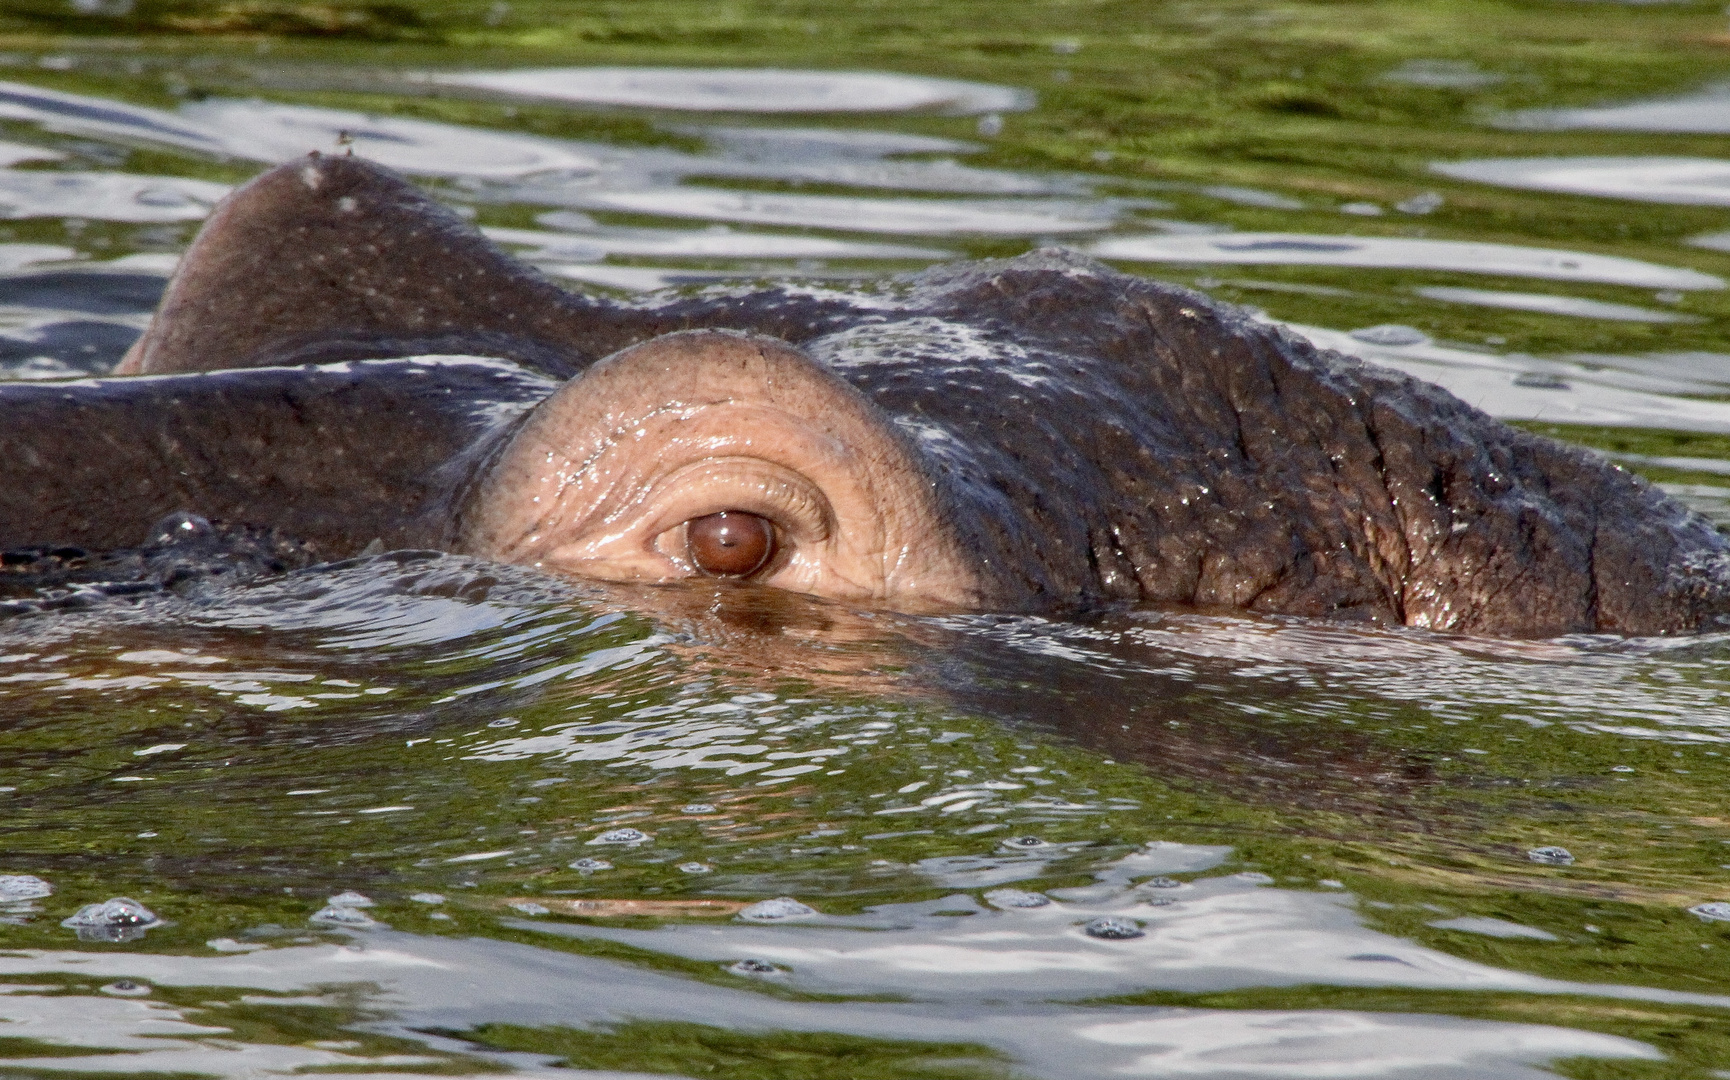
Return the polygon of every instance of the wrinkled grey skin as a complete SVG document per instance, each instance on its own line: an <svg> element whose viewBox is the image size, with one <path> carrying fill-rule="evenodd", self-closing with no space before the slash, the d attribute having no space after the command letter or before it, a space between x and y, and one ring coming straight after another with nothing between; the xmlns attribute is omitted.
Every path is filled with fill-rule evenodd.
<svg viewBox="0 0 1730 1080"><path fill-rule="evenodd" d="M0 389L0 451L12 465L0 487L0 547L42 542L99 547L133 544L159 515L178 508L283 529L342 556L369 544L447 547L508 421L555 385L527 372L483 366L386 364L289 371L283 366L443 353L504 357L545 376L564 379L610 353L672 331L721 327L792 342L866 395L915 445L951 528L978 560L990 607L1073 610L1113 602L1150 602L1353 619L1497 635L1693 632L1730 610L1730 561L1724 536L1645 482L1589 454L1508 428L1436 387L1316 348L1192 292L1128 275L1062 251L933 269L866 296L789 284L623 303L567 293L495 249L467 224L385 170L355 159L312 159L268 172L218 209L122 370L168 377Z"/></svg>

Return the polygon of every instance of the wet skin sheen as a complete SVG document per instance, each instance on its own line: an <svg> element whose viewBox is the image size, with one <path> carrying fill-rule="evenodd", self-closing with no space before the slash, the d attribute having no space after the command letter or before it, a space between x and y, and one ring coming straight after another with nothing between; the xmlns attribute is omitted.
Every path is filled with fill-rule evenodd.
<svg viewBox="0 0 1730 1080"><path fill-rule="evenodd" d="M1649 485L1589 454L1509 429L1431 385L1324 352L1208 299L1061 252L934 269L862 295L794 284L619 303L557 289L396 176L360 160L313 157L270 171L229 197L206 223L121 372L157 377L0 388L0 450L13 465L0 487L0 544L136 545L160 515L178 509L281 530L333 557L371 545L436 547L616 582L725 577L893 609L1063 609L1144 601L1331 617L1495 634L1656 633L1702 629L1730 609L1726 539ZM434 362L389 359L436 354L496 358Z"/></svg>

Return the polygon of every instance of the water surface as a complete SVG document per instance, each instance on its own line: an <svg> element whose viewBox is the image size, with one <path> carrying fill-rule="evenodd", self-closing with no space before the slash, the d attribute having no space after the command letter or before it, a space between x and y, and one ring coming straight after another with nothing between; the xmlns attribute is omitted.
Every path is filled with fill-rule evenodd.
<svg viewBox="0 0 1730 1080"><path fill-rule="evenodd" d="M386 553L282 575L192 575L162 592L0 590L0 800L10 822L0 866L0 1067L19 1075L626 1074L750 1077L1718 1076L1730 1069L1729 639L1503 641L1203 612L1121 609L1075 619L892 616L750 589L608 589L432 553ZM1717 519L1730 522L1730 370L1720 105L1730 60L1680 86L1635 62L1699 8L1569 4L1634 46L1558 69L1521 22L1498 45L1395 46L1343 69L1307 39L1333 15L1183 8L1109 39L1093 23L898 65L841 48L824 64L725 46L565 46L534 4L459 26L335 14L330 42L239 21L217 37L95 3L21 31L0 78L0 375L48 380L106 372L141 330L178 256L217 199L263 167L311 149L357 153L401 170L568 287L622 294L770 278L843 291L940 261L1060 244L1243 304L1322 344L1438 382L1490 412L1599 449ZM1222 88L1184 98L1198 132L1230 123L1259 149L1185 150L1149 116L1187 71L1214 71ZM1256 39L1279 66L1252 72L1219 43ZM79 910L122 896L142 907L89 915ZM668 42L692 12L662 11Z"/></svg>

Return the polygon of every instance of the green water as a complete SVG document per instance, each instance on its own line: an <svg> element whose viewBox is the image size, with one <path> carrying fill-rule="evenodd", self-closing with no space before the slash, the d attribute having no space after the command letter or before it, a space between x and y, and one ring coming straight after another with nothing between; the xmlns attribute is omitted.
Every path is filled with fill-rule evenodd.
<svg viewBox="0 0 1730 1080"><path fill-rule="evenodd" d="M7 815L0 871L49 879L54 895L0 913L5 979L43 998L92 999L100 982L28 950L90 950L163 963L214 956L210 941L282 951L352 938L308 918L343 889L373 898L366 915L405 935L533 946L810 1009L921 999L916 977L890 989L753 980L625 931L738 923L672 907L602 918L559 913L568 900L751 902L790 894L832 917L983 892L931 860L1012 860L1020 890L1073 890L1151 842L1229 847L1229 856L1178 881L1261 873L1265 889L1345 897L1361 926L1464 961L1564 982L1730 995L1730 925L1686 910L1730 897L1730 644L1722 635L1681 642L1494 643L1183 613L1111 612L1079 621L877 618L791 597L597 591L447 558L395 555L278 580L0 621L0 803ZM1727 210L1468 184L1430 172L1432 161L1521 156L1727 157L1730 136L1495 127L1500 114L1681 93L1730 76L1730 25L1719 4L1513 3L687 3L316 3L147 0L81 15L59 0L10 0L0 11L0 78L143 105L250 96L631 148L700 151L691 116L412 91L384 76L408 68L650 64L897 71L1029 88L1038 103L982 137L979 117L919 113L754 119L978 141L968 167L1087 173L1095 196L1161 201L1136 220L1196 220L1237 230L1488 241L1614 255L1730 278L1730 254L1685 242L1730 227ZM296 1005L294 992L179 983L139 971L157 1001L233 1043L342 1054L312 1069L462 1073L560 1059L577 1068L730 1077L1038 1076L999 1041L820 1029L726 1027L679 1006L606 1024L530 1022L480 1006L412 1030L390 1026L391 1004L357 984ZM1445 343L1541 357L1725 353L1730 292L1569 282L1567 295L1687 315L1692 322L1613 321L1434 302L1415 286L1534 291L1530 277L1428 270L1182 265L1136 268L1295 323L1340 329L1399 322ZM1663 1058L1562 1057L1545 1067L1574 1078L1730 1076L1730 1014L1722 1003L1341 980L1297 965L1286 976L1183 990L1155 971L1136 989L1053 997L1091 1009L1340 1010L1552 1025L1642 1041ZM1612 453L1661 484L1725 488L1722 472L1672 459L1730 460L1726 434L1539 421L1536 430ZM256 163L52 132L0 117L1 132L123 171L241 182ZM138 224L36 216L0 226L0 241L64 244L91 258L181 250L197 222ZM117 1037L92 1021L86 1037L0 1032L0 1053L27 1076L163 1070L79 1059ZM169 921L134 941L80 945L59 920L109 896L131 896ZM1500 77L1474 87L1423 87L1380 77L1417 60ZM695 176L711 187L802 194L862 194L846 184ZM483 225L529 229L545 207L505 199L471 202ZM1242 205L1203 191L1217 184L1253 188L1305 204L1292 210ZM1016 254L1027 237L942 237L968 257ZM1469 916L1539 932L1508 938L1430 924ZM835 259L825 271L877 274L916 262ZM1035 866L1013 863L1017 836L1052 846ZM1573 853L1571 866L1539 865L1525 852L1556 844ZM648 214L597 213L605 225L667 225ZM1442 205L1421 215L1392 208L1431 191ZM620 827L649 834L638 844L590 843ZM683 258L687 269L738 269L725 259ZM427 183L462 202L460 182Z"/></svg>

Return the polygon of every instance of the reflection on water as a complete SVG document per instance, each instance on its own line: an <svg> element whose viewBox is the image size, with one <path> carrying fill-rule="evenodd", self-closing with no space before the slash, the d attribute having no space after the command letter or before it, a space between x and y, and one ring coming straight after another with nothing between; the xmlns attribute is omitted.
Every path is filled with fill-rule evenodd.
<svg viewBox="0 0 1730 1080"><path fill-rule="evenodd" d="M117 595L71 588L0 617L0 799L10 825L0 875L2 1065L19 1072L423 1075L514 1069L526 1075L1149 1076L1545 1076L1556 1061L1653 1077L1681 1061L1730 1069L1722 956L1730 946L1726 638L1501 642L1211 612L1114 610L1076 619L893 616L748 588L603 589L430 553L395 553L291 573ZM1380 202L1269 179L1111 174L977 160L1038 101L1026 88L874 72L610 67L459 71L424 64L316 102L195 93L164 109L144 78L107 96L0 83L0 375L40 379L105 372L142 329L177 258L214 201L264 163L342 146L412 174L522 258L573 284L628 292L797 274L833 290L937 261L1063 242L1236 299L1283 306L1271 318L1323 345L1432 380L1503 418L1660 433L1730 433L1730 361L1708 299L1723 289L1708 222L1665 245L1450 219L1465 187L1719 205L1722 162L1676 155L1453 160ZM1730 519L1725 446L1600 443L1721 521ZM1542 125L1714 131L1706 96L1520 120ZM532 103L650 110L628 139L556 137L503 121ZM1471 92L1508 81L1496 65L1417 57L1366 75L1388 92ZM409 104L472 94L498 127L379 110L380 85ZM1528 352L1507 343L1524 332L1557 344ZM966 116L942 136L911 121Z"/></svg>
<svg viewBox="0 0 1730 1080"><path fill-rule="evenodd" d="M1032 95L1015 88L877 72L822 72L761 69L616 68L590 67L437 73L417 76L429 82L580 103L660 109L757 113L892 112L922 109L964 114L1023 110L1032 105Z"/></svg>

